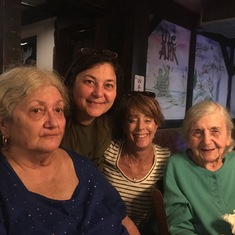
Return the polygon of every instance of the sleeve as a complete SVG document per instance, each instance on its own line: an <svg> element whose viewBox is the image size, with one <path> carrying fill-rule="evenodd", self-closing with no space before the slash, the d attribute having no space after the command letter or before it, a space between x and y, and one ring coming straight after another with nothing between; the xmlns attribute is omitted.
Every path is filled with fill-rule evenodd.
<svg viewBox="0 0 235 235"><path fill-rule="evenodd" d="M166 166L164 174L164 201L169 229L171 235L195 235L197 234L191 221L193 218L192 213L191 206L189 202L184 195L180 188L178 180L179 176L178 176L173 163L170 159Z"/></svg>

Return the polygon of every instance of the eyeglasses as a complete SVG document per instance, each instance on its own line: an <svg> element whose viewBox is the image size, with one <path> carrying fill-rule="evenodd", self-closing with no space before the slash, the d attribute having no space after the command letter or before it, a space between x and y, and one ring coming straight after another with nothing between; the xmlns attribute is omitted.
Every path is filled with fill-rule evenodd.
<svg viewBox="0 0 235 235"><path fill-rule="evenodd" d="M134 96L141 95L153 98L157 97L155 96L157 95L153 92L145 91L131 91L130 93L126 94L126 97L130 97Z"/></svg>
<svg viewBox="0 0 235 235"><path fill-rule="evenodd" d="M87 55L104 55L112 59L116 59L118 56L118 54L110 50L105 50L107 49L100 50L92 48L81 48L80 51L82 54Z"/></svg>

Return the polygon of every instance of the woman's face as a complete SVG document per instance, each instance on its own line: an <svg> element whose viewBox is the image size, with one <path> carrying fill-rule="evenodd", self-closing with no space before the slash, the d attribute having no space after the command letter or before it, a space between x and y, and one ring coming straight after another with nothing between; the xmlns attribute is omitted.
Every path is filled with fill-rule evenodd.
<svg viewBox="0 0 235 235"><path fill-rule="evenodd" d="M85 125L91 123L95 118L100 116L108 111L112 106L115 100L116 96L117 88L116 81L116 77L113 66L108 63L103 63L105 64L100 64L85 71L84 71L77 75L72 93L73 93L73 97L76 105L77 111L77 117L80 123Z"/></svg>
<svg viewBox="0 0 235 235"><path fill-rule="evenodd" d="M123 128L125 135L126 133L127 143L132 145L136 150L141 150L147 148L151 146L157 130L158 126L155 122L153 118L139 112L130 112L129 117L126 121L125 126L124 124Z"/></svg>
<svg viewBox="0 0 235 235"><path fill-rule="evenodd" d="M226 147L230 145L231 140L230 133L228 133L224 119L219 112L212 114L203 117L193 124L190 130L189 135L189 139L188 143L189 147L192 151L195 158L205 166L209 163L214 163L222 161L222 156Z"/></svg>
<svg viewBox="0 0 235 235"><path fill-rule="evenodd" d="M64 131L65 125L64 109L64 105L62 97L59 91L53 86L45 87L41 86L33 91L17 104L13 110L13 119L9 121L1 121L1 130L3 134L10 138L10 146L18 152L26 152L45 153L50 152L58 148L62 139Z"/></svg>

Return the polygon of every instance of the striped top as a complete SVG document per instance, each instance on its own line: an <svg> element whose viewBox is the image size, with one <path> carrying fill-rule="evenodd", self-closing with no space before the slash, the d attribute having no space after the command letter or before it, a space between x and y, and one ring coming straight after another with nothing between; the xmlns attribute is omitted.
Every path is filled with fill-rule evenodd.
<svg viewBox="0 0 235 235"><path fill-rule="evenodd" d="M128 178L118 166L118 162L120 157L123 145L123 141L117 140L113 140L104 154L104 160L103 173L120 194L127 207L127 213L129 217L133 220L138 227L144 224L149 218L153 213L152 188L156 186L156 182L162 178L165 165L171 153L169 149L160 147L159 145L153 144L153 147L155 155L154 162L152 167L147 174L143 179L135 180Z"/></svg>

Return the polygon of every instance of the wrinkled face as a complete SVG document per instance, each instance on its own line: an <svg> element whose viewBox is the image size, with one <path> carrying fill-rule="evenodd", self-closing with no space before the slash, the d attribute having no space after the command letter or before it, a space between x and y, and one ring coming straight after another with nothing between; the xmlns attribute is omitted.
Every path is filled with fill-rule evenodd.
<svg viewBox="0 0 235 235"><path fill-rule="evenodd" d="M21 151L32 151L37 153L41 153L48 152L55 150L59 146L64 132L65 124L64 109L64 105L62 97L60 93L54 86L44 87L42 86L33 91L28 95L21 101L16 105L13 111L13 119L10 121L1 121L1 130L6 136L10 137L10 142L11 148Z"/></svg>
<svg viewBox="0 0 235 235"><path fill-rule="evenodd" d="M80 122L84 124L88 124L94 120L94 118L98 117L107 112L112 106L115 100L117 87L116 84L116 77L113 66L108 63L103 63L105 64L100 64L94 67L82 72L77 75L74 86L73 91L73 96L77 109L77 117Z"/></svg>
<svg viewBox="0 0 235 235"><path fill-rule="evenodd" d="M129 118L127 120L124 126L123 125L124 132L126 135L128 144L130 144L136 148L136 150L140 150L152 146L152 142L153 140L158 127L153 118L139 112L130 112Z"/></svg>
<svg viewBox="0 0 235 235"><path fill-rule="evenodd" d="M217 112L218 113L211 114L203 117L193 124L190 131L189 136L189 147L192 151L194 156L195 157L204 162L204 164L216 162L221 158L226 147L230 145L231 140L230 135L227 131L225 123L221 114Z"/></svg>

